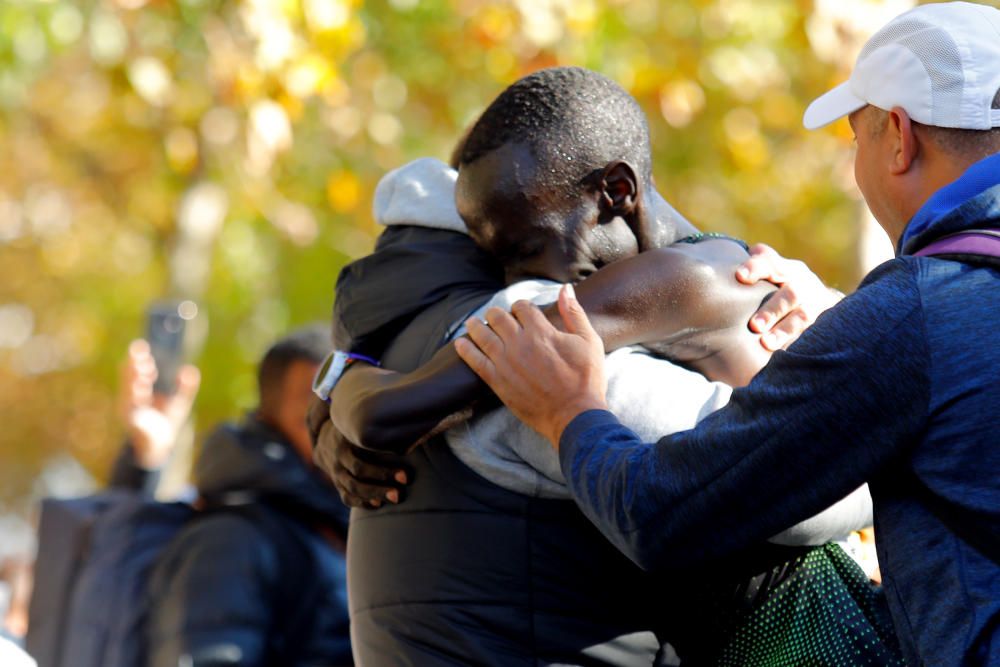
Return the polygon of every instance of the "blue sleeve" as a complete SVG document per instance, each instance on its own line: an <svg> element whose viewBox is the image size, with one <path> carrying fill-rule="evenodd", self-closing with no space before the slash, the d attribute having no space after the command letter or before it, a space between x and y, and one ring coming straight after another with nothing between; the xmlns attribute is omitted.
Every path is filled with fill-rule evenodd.
<svg viewBox="0 0 1000 667"><path fill-rule="evenodd" d="M158 563L151 584L152 607L147 624L149 667L175 667L184 663L195 667L212 666L263 667L268 664L267 655L269 633L274 626L273 591L280 584L277 561L267 537L257 526L241 517L220 514L196 520L170 544Z"/></svg>
<svg viewBox="0 0 1000 667"><path fill-rule="evenodd" d="M642 567L681 566L728 554L756 543L820 511L865 482L913 442L923 427L929 398L927 355L919 297L908 264L898 259L877 270L856 293L823 315L788 351L778 352L748 387L735 391L729 405L702 421L697 428L645 444L607 411L590 411L578 416L564 431L560 445L561 464L572 494L584 512L615 545Z"/></svg>

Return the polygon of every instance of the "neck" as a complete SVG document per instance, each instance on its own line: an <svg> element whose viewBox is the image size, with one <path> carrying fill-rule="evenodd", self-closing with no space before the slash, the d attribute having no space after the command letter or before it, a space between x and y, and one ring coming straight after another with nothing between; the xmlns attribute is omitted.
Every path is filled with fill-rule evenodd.
<svg viewBox="0 0 1000 667"><path fill-rule="evenodd" d="M638 228L646 230L645 238L640 238L640 248L644 250L668 246L672 244L681 238L698 232L697 228L675 209L655 189L649 188L650 196L648 200L648 205L643 213L647 220L641 220Z"/></svg>
<svg viewBox="0 0 1000 667"><path fill-rule="evenodd" d="M260 405L252 414L253 418L258 422L279 434L286 440L289 439L281 427L280 422L273 413Z"/></svg>
<svg viewBox="0 0 1000 667"><path fill-rule="evenodd" d="M895 245L899 244L900 239L913 218L937 192L958 180L974 164L979 161L980 157L964 156L954 156L940 152L927 151L925 160L920 170L912 175L913 187L901 198L900 207L903 213L895 229L887 230Z"/></svg>
<svg viewBox="0 0 1000 667"><path fill-rule="evenodd" d="M548 243L540 253L523 260L515 260L505 265L505 281L507 285L529 279L545 279L563 283L572 282L577 282L597 270L593 264L582 264L571 260L567 255L565 248L556 243Z"/></svg>

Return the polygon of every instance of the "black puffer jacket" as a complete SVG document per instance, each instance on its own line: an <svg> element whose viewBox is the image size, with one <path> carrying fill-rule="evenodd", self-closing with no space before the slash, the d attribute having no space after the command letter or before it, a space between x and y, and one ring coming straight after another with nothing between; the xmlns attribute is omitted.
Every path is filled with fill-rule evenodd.
<svg viewBox="0 0 1000 667"><path fill-rule="evenodd" d="M291 667L351 665L345 557L339 547L346 533L347 512L332 488L302 461L280 435L251 417L241 425L223 425L208 440L195 470L196 487L211 509L185 527L161 556L150 582L152 601L148 630L150 665L157 667L238 665L243 666L281 665Z"/></svg>
<svg viewBox="0 0 1000 667"><path fill-rule="evenodd" d="M717 664L724 645L734 646L732 664L769 664L782 661L762 641L778 632L798 631L812 642L796 664L820 662L830 640L854 642L872 627L878 627L884 601L869 591L863 574L850 562L844 576L821 548L786 547L764 543L725 560L682 571L642 572L610 544L570 501L530 498L498 487L463 465L440 438L409 454L404 461L415 473L404 503L375 510L353 510L348 553L355 654L363 665L457 666L622 665L675 664L674 648L687 665ZM426 361L446 340L451 324L465 317L502 287L493 263L464 234L424 228L394 227L383 233L375 253L345 268L338 283L334 322L337 345L380 358L384 367L407 372ZM884 664L885 653L874 632L855 648L865 664ZM825 601L830 584L844 579L857 586L835 600ZM785 616L775 623L776 611L801 614L807 624L798 628Z"/></svg>
<svg viewBox="0 0 1000 667"><path fill-rule="evenodd" d="M651 665L660 646L650 629L655 596L647 595L651 580L609 544L570 501L542 500L506 491L477 475L458 460L439 439L409 455L406 462L415 472L404 503L375 511L353 510L348 551L355 654L363 665L479 665L522 666L546 664ZM406 371L424 362L445 342L449 327L503 287L496 265L464 235L446 231L397 226L383 233L376 253L345 268L339 281L335 306L335 338L339 346L379 356L387 368Z"/></svg>

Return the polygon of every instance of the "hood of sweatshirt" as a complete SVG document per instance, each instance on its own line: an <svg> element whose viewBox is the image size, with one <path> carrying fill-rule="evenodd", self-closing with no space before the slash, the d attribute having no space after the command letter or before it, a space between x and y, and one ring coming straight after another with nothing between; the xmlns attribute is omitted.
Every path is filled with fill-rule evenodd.
<svg viewBox="0 0 1000 667"><path fill-rule="evenodd" d="M467 228L457 211L455 203L455 185L458 172L441 161L431 158L421 158L389 172L381 179L376 188L373 203L373 214L376 221L382 226L412 225L467 234Z"/></svg>
<svg viewBox="0 0 1000 667"><path fill-rule="evenodd" d="M244 422L223 424L208 437L194 469L194 481L200 495L210 503L235 504L258 500L277 505L306 519L320 521L346 534L349 509L344 506L331 483L297 454L292 446L280 433L250 416Z"/></svg>
<svg viewBox="0 0 1000 667"><path fill-rule="evenodd" d="M995 154L979 161L970 166L960 178L939 190L921 207L908 224L900 240L900 254L912 254L940 237L974 228L1000 229L1000 154Z"/></svg>
<svg viewBox="0 0 1000 667"><path fill-rule="evenodd" d="M408 164L386 175L377 187L374 208L375 218L387 228L379 238L374 253L346 265L338 278L333 317L334 342L337 349L364 354L379 360L392 340L423 313L441 324L440 331L433 327L423 327L421 343L429 350L436 349L452 322L470 313L503 287L503 270L491 255L482 250L470 239L454 205L454 186L457 173L439 160L424 158Z"/></svg>

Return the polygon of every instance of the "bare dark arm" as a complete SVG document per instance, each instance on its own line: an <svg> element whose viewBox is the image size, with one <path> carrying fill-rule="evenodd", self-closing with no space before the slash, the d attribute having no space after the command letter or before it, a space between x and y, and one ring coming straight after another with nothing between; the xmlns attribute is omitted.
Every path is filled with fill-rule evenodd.
<svg viewBox="0 0 1000 667"><path fill-rule="evenodd" d="M712 378L743 385L766 360L766 355L746 326L750 317L773 287L765 285L744 286L734 280L735 268L747 255L731 241L711 241L696 245L675 246L646 252L601 269L577 286L577 295L609 351L627 345L645 343L671 358L685 363ZM333 392L330 414L335 425L348 440L366 448L400 453L420 444L431 435L467 418L476 402L492 395L448 344L421 368L404 375L358 363L351 367ZM558 327L562 323L553 304L544 312Z"/></svg>

